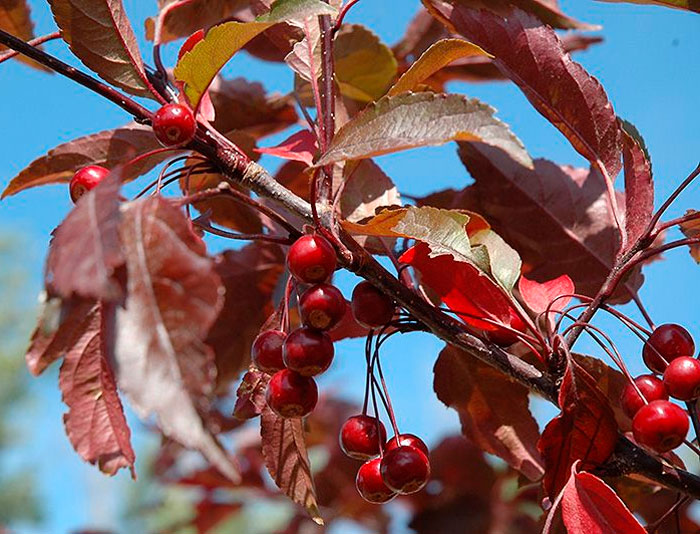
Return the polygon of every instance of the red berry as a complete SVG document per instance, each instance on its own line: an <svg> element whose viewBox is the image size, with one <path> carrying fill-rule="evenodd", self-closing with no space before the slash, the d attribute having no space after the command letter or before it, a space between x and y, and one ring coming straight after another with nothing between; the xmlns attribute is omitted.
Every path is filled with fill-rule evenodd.
<svg viewBox="0 0 700 534"><path fill-rule="evenodd" d="M196 122L193 113L187 106L180 104L166 104L159 109L154 116L153 121L153 130L157 138L161 144L167 147L171 147L184 145L190 142L194 137L196 130Z"/></svg>
<svg viewBox="0 0 700 534"><path fill-rule="evenodd" d="M380 468L381 458L378 457L367 461L359 468L356 479L356 487L362 498L371 503L376 504L382 504L388 502L396 497L396 493L389 488L385 483L380 472Z"/></svg>
<svg viewBox="0 0 700 534"><path fill-rule="evenodd" d="M104 178L110 174L110 170L98 165L91 165L79 169L74 175L70 182L69 188L71 200L76 203L80 197L97 186Z"/></svg>
<svg viewBox="0 0 700 534"><path fill-rule="evenodd" d="M343 451L348 457L360 460L366 460L379 454L380 450L380 444L386 440L386 431L384 426L377 418L364 415L355 415L346 420L341 428L340 435L340 445Z"/></svg>
<svg viewBox="0 0 700 534"><path fill-rule="evenodd" d="M323 282L329 278L335 270L337 265L336 253L331 244L323 237L319 235L305 235L298 239L290 248L287 255L287 264L290 271L295 278L301 282L308 283L316 283Z"/></svg>
<svg viewBox="0 0 700 534"><path fill-rule="evenodd" d="M278 330L269 330L261 333L257 336L253 343L251 353L253 364L259 369L267 373L273 373L286 367L283 360L283 344L286 338L286 334Z"/></svg>
<svg viewBox="0 0 700 534"><path fill-rule="evenodd" d="M649 369L657 373L662 374L669 363L674 359L681 356L693 356L695 349L693 338L687 330L681 326L676 324L665 324L656 328L646 342L643 349L643 358L645 363Z"/></svg>
<svg viewBox="0 0 700 534"><path fill-rule="evenodd" d="M644 399L648 402L652 402L656 400L668 400L668 395L663 383L660 379L651 374L638 376L634 381L644 398L642 399L632 384L627 384L623 390L620 399L621 405L623 410L628 417L632 418L645 403Z"/></svg>
<svg viewBox="0 0 700 534"><path fill-rule="evenodd" d="M314 408L318 399L318 390L314 380L287 369L283 369L275 373L271 378L266 391L266 400L269 407L281 417L286 418L302 417L310 413Z"/></svg>
<svg viewBox="0 0 700 534"><path fill-rule="evenodd" d="M323 283L314 286L306 290L300 297L299 305L302 321L307 326L319 330L328 330L337 325L344 315L347 307L347 304L341 292L334 286L329 284Z"/></svg>
<svg viewBox="0 0 700 534"><path fill-rule="evenodd" d="M410 446L400 446L386 452L381 461L380 470L383 479L388 487L401 494L409 494L419 492L427 483L430 476L430 465L427 456L418 448Z"/></svg>
<svg viewBox="0 0 700 534"><path fill-rule="evenodd" d="M357 322L368 328L374 328L386 325L393 317L395 309L395 305L391 298L383 293L368 281L362 281L354 288L351 302L353 314Z"/></svg>
<svg viewBox="0 0 700 534"><path fill-rule="evenodd" d="M689 422L687 413L677 405L665 400L657 400L640 408L633 420L633 432L635 440L640 444L660 453L667 452L682 444L689 430Z"/></svg>
<svg viewBox="0 0 700 534"><path fill-rule="evenodd" d="M396 435L388 441L385 446L385 451L389 451L400 446L411 446L419 450L428 457L429 455L429 450L426 444L418 437L412 434L400 434L397 441Z"/></svg>
<svg viewBox="0 0 700 534"><path fill-rule="evenodd" d="M663 382L669 395L679 400L688 401L698 398L700 395L700 361L694 358L686 356L682 356L677 358L670 362L663 375Z"/></svg>
<svg viewBox="0 0 700 534"><path fill-rule="evenodd" d="M288 334L283 346L283 356L286 367L304 376L313 376L323 373L331 365L334 354L334 348L333 343L328 334L305 327L301 327Z"/></svg>

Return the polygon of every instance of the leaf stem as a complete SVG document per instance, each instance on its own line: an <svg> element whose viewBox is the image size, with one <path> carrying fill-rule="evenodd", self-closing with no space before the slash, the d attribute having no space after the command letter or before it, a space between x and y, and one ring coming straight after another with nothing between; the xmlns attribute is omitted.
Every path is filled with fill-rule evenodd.
<svg viewBox="0 0 700 534"><path fill-rule="evenodd" d="M27 44L33 47L37 47L46 42L60 38L61 36L60 32L58 31L42 36L38 37L27 42ZM0 64L21 54L19 51L11 49L0 54Z"/></svg>

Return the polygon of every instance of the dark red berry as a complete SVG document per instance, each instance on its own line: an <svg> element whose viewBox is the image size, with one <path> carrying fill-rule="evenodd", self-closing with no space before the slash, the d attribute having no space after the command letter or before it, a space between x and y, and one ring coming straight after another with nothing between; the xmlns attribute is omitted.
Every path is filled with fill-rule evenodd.
<svg viewBox="0 0 700 534"><path fill-rule="evenodd" d="M74 175L70 183L69 188L71 200L76 203L80 197L97 186L105 177L109 175L110 171L102 166L95 165L91 165L79 169Z"/></svg>
<svg viewBox="0 0 700 534"><path fill-rule="evenodd" d="M316 384L312 378L303 376L291 370L284 369L275 373L271 378L266 391L266 400L269 407L281 417L286 418L302 417L309 414L314 408L318 399L318 392Z"/></svg>
<svg viewBox="0 0 700 534"><path fill-rule="evenodd" d="M429 450L426 444L418 437L412 434L400 434L398 441L395 435L385 444L385 450L388 451L399 447L400 446L411 446L417 448L427 456L425 457L429 457Z"/></svg>
<svg viewBox="0 0 700 534"><path fill-rule="evenodd" d="M663 378L663 382L670 396L679 400L688 401L698 398L700 395L700 361L694 358L686 356L682 356L672 360L664 372Z"/></svg>
<svg viewBox="0 0 700 534"><path fill-rule="evenodd" d="M259 369L267 373L273 373L286 367L283 360L283 344L286 338L286 334L278 330L269 330L261 333L257 336L253 343L251 353L253 364Z"/></svg>
<svg viewBox="0 0 700 534"><path fill-rule="evenodd" d="M305 376L313 376L323 373L332 364L334 353L334 348L332 340L326 333L305 327L301 327L288 334L283 346L283 356L286 367Z"/></svg>
<svg viewBox="0 0 700 534"><path fill-rule="evenodd" d="M379 454L380 450L380 443L384 443L386 439L386 431L384 426L377 418L366 415L355 415L346 420L341 428L340 435L340 445L344 453L351 458L361 460L366 460Z"/></svg>
<svg viewBox="0 0 700 534"><path fill-rule="evenodd" d="M299 305L302 321L307 326L319 330L328 330L337 325L344 315L347 307L347 304L341 292L333 285L323 283L314 286L306 290L300 297Z"/></svg>
<svg viewBox="0 0 700 534"><path fill-rule="evenodd" d="M660 453L667 452L674 449L683 443L689 429L689 422L687 413L677 405L665 400L657 400L639 409L633 420L633 432L635 440L640 444Z"/></svg>
<svg viewBox="0 0 700 534"><path fill-rule="evenodd" d="M362 498L371 503L376 504L382 504L388 502L396 497L396 493L389 488L385 483L380 472L380 468L381 458L378 457L367 461L359 468L356 479L356 487Z"/></svg>
<svg viewBox="0 0 700 534"><path fill-rule="evenodd" d="M668 394L662 381L654 375L648 374L637 377L634 381L637 387L644 397L644 399L642 399L635 388L632 384L627 384L623 390L620 399L622 408L626 415L632 419L639 409L647 403L657 400L668 400Z"/></svg>
<svg viewBox="0 0 700 534"><path fill-rule="evenodd" d="M160 143L167 147L171 147L180 146L189 143L194 137L196 130L196 122L193 114L189 107L181 104L166 104L159 109L154 116L153 121L153 130Z"/></svg>
<svg viewBox="0 0 700 534"><path fill-rule="evenodd" d="M646 342L643 349L643 358L645 363L649 369L659 374L663 373L669 363L674 359L681 356L693 356L695 349L693 338L687 330L681 326L676 324L665 324L656 328Z"/></svg>
<svg viewBox="0 0 700 534"><path fill-rule="evenodd" d="M337 264L336 253L330 243L323 237L319 235L305 235L300 238L290 247L287 257L287 264L292 275L301 282L308 283L317 283L326 281L335 271Z"/></svg>
<svg viewBox="0 0 700 534"><path fill-rule="evenodd" d="M368 328L375 328L383 326L389 322L393 317L395 310L395 305L391 298L383 293L368 281L362 281L354 288L351 302L353 315L358 323Z"/></svg>
<svg viewBox="0 0 700 534"><path fill-rule="evenodd" d="M380 470L383 479L389 488L401 494L410 494L420 491L428 482L430 475L430 464L426 455L416 447L410 446L400 446L386 452L381 461Z"/></svg>

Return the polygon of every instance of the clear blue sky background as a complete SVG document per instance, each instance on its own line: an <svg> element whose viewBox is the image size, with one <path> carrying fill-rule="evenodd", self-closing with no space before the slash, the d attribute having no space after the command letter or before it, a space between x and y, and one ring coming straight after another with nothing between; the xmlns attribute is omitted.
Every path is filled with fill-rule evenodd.
<svg viewBox="0 0 700 534"><path fill-rule="evenodd" d="M601 3L588 0L562 0L564 11L582 20L603 25L604 43L576 56L605 86L618 114L636 125L644 135L652 156L659 200L664 198L700 159L698 84L700 79L698 15L654 7ZM19 417L23 430L21 445L2 461L13 466L30 465L38 469L41 495L48 516L39 531L18 525L18 533L43 532L60 534L86 526L118 529L128 478L123 475L108 480L76 457L62 431L62 408L55 369L32 383L38 398ZM0 186L4 187L23 167L55 145L81 135L120 125L129 120L122 112L91 93L57 76L49 76L13 62L0 66L0 121L4 127L0 147ZM456 416L439 404L432 392L431 369L441 344L428 336L416 335L390 342L386 363L402 429L423 435L434 444L444 435L459 430ZM22 256L29 282L26 305L31 307L40 288L42 265L50 233L71 208L66 186L52 186L26 192L0 203L0 229L19 237L24 245ZM505 83L472 85L455 82L449 90L480 98L497 108L499 117L509 123L535 157L547 157L561 163L585 165L564 138L532 109L516 87ZM646 269L647 283L641 293L657 322L677 321L688 325L700 340L697 324L698 270L686 252L680 251ZM419 195L449 186L461 187L470 180L456 157L453 145L382 157L379 163L405 193ZM366 23L390 45L397 41L419 5L419 0L363 0L352 10L349 21ZM323 387L339 389L350 398L359 398L362 392L362 343L356 340L339 345L336 367L323 380ZM269 90L289 91L293 76L282 66L258 63L243 56L234 60L225 73L262 81ZM639 343L614 324L600 319L600 324L609 328L632 369L641 371ZM155 12L155 0L124 0L140 39L144 18ZM55 29L46 2L32 0L38 35ZM695 185L669 213L677 216L688 208L700 208L700 196ZM132 416L138 448L150 442ZM51 43L46 49L63 58L70 57L62 43ZM347 295L354 281L342 275L340 285ZM543 418L553 412L537 401L538 412ZM579 349L596 351L584 342ZM149 46L141 39L142 51Z"/></svg>

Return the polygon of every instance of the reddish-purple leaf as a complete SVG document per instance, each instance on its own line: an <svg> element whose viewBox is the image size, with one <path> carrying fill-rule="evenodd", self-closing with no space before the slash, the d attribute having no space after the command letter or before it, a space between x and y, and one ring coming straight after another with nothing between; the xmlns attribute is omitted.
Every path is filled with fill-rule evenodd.
<svg viewBox="0 0 700 534"><path fill-rule="evenodd" d="M74 344L85 329L85 324L90 318L95 303L92 301L73 298L65 301L57 297L48 297L42 305L37 327L32 335L30 346L26 354L26 360L29 371L35 376L39 375L53 362L63 357Z"/></svg>
<svg viewBox="0 0 700 534"><path fill-rule="evenodd" d="M634 127L628 123L623 123L622 131L625 184L625 223L628 241L628 246L632 246L643 233L652 219L654 207L654 184L652 174L651 163L648 158L642 138Z"/></svg>
<svg viewBox="0 0 700 534"><path fill-rule="evenodd" d="M64 422L69 439L74 448L83 459L98 466L105 474L114 475L120 468L129 467L135 477L133 468L135 457L130 441L130 432L118 394L112 370L107 359L103 326L104 305L94 307L82 323L78 337L67 351L60 371L59 382L64 401L70 410L64 416Z"/></svg>
<svg viewBox="0 0 700 534"><path fill-rule="evenodd" d="M49 0L55 21L61 31L62 36L76 56L87 66L108 82L132 94L139 96L152 96L137 41L121 0L92 0L88 2L80 0Z"/></svg>
<svg viewBox="0 0 700 534"><path fill-rule="evenodd" d="M434 369L434 389L439 399L446 405L455 409L459 414L463 434L485 451L498 456L533 481L539 480L544 472L541 456L535 445L540 436L537 423L530 412L527 389L508 380L504 375L458 349L448 346L441 352Z"/></svg>
<svg viewBox="0 0 700 534"><path fill-rule="evenodd" d="M266 466L276 485L295 502L303 506L314 521L320 525L324 525L318 508L315 489L304 436L304 424L301 418L289 419L281 418L267 406L262 413L261 424L262 449Z"/></svg>
<svg viewBox="0 0 700 534"><path fill-rule="evenodd" d="M270 376L262 371L256 370L250 370L244 376L236 392L236 401L233 412L234 417L245 420L259 416L265 407L265 393Z"/></svg>
<svg viewBox="0 0 700 534"><path fill-rule="evenodd" d="M108 130L78 138L58 146L33 162L12 179L2 194L2 198L13 195L26 189L48 184L69 182L76 170L88 165L99 165L112 169L125 164L139 155L161 148L150 127L133 124L112 130ZM155 154L123 168L121 172L123 181L130 180L148 172L161 162L177 154L177 152L168 152Z"/></svg>
<svg viewBox="0 0 700 534"><path fill-rule="evenodd" d="M580 460L582 470L590 470L600 465L608 459L613 452L618 436L618 428L611 408L594 380L581 366L572 362L567 368L559 393L559 402L562 412L547 425L542 434L538 447L544 458L545 463L544 490L552 499L556 497L568 481L572 466Z"/></svg>
<svg viewBox="0 0 700 534"><path fill-rule="evenodd" d="M621 170L621 135L616 115L601 84L565 52L560 39L551 27L544 25L535 17L517 8L500 13L443 0L423 0L427 7L452 31L462 35L494 56L494 63L503 73L517 84L536 109L564 134L576 150L593 164L612 181Z"/></svg>
<svg viewBox="0 0 700 534"><path fill-rule="evenodd" d="M312 163L317 152L316 140L314 134L308 130L302 130L290 136L290 137L275 147L256 148L256 152L275 156L283 159L290 160L300 161L311 167Z"/></svg>
<svg viewBox="0 0 700 534"><path fill-rule="evenodd" d="M584 472L578 473L573 472L564 489L561 503L563 520L568 532L574 534L646 534L647 530L643 527L613 490L593 474Z"/></svg>
<svg viewBox="0 0 700 534"><path fill-rule="evenodd" d="M118 309L115 324L115 372L120 389L127 395L138 414L143 417L154 414L163 433L187 447L197 449L224 474L234 480L239 478L237 469L216 439L206 427L200 414L204 410L215 383L214 352L202 342L216 319L223 302L223 287L212 260L207 257L204 243L193 232L190 224L180 209L161 197L152 197L134 202L126 206L120 233L124 247L128 278L126 306Z"/></svg>
<svg viewBox="0 0 700 534"><path fill-rule="evenodd" d="M47 276L46 285L63 298L67 298L75 294L81 297L111 301L119 299L124 292L120 284L115 278L115 270L124 263L118 228L120 222L119 197L121 181L120 172L113 172L94 189L83 196L76 206L56 230L48 253L46 272Z"/></svg>
<svg viewBox="0 0 700 534"><path fill-rule="evenodd" d="M522 275L518 284L518 288L522 299L529 309L538 314L548 311L556 312L565 309L575 292L575 287L573 282L569 276L565 274L557 278L541 283L530 280ZM555 314L551 314L548 318L554 318L559 317Z"/></svg>

